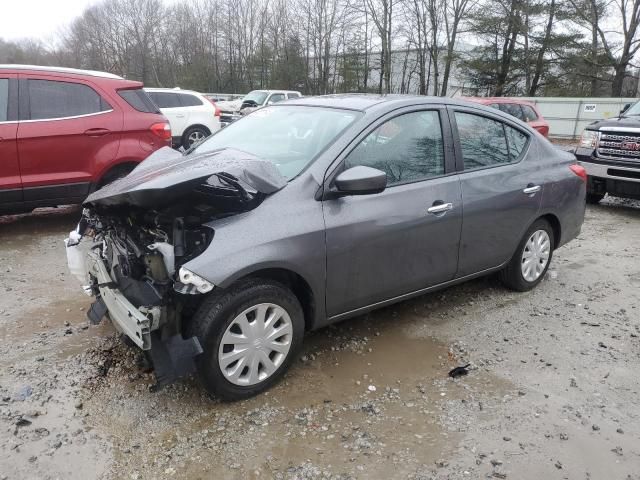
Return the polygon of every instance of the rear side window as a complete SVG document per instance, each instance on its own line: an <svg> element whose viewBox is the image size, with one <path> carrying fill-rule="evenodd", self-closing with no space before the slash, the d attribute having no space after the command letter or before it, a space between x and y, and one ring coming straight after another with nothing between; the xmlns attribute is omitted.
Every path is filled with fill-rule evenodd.
<svg viewBox="0 0 640 480"><path fill-rule="evenodd" d="M195 95L187 94L179 94L177 96L181 102L181 105L185 107L195 106L199 106L203 105L202 101L197 97Z"/></svg>
<svg viewBox="0 0 640 480"><path fill-rule="evenodd" d="M135 89L119 90L118 92L119 96L125 100L131 107L140 112L145 113L159 113L158 108L153 102L142 88Z"/></svg>
<svg viewBox="0 0 640 480"><path fill-rule="evenodd" d="M153 101L158 107L163 108L178 108L182 107L182 103L180 102L179 95L174 93L164 92L148 92L148 94Z"/></svg>
<svg viewBox="0 0 640 480"><path fill-rule="evenodd" d="M524 152L528 142L528 136L517 129L496 120L473 114L462 112L455 112L455 117L462 153L465 170L469 170L511 163L519 160Z"/></svg>
<svg viewBox="0 0 640 480"><path fill-rule="evenodd" d="M287 96L288 96L289 99L299 98L302 96L299 93L295 92L289 92Z"/></svg>
<svg viewBox="0 0 640 480"><path fill-rule="evenodd" d="M527 105L522 105L522 108L524 116L524 121L525 121L529 122L538 120L538 116L534 109L531 106Z"/></svg>
<svg viewBox="0 0 640 480"><path fill-rule="evenodd" d="M460 142L465 170L480 168L507 163L511 162L505 132L502 123L482 116L456 111L455 116Z"/></svg>
<svg viewBox="0 0 640 480"><path fill-rule="evenodd" d="M514 104L504 103L499 105L499 109L504 112L520 120L525 121L524 116L521 109L519 104Z"/></svg>
<svg viewBox="0 0 640 480"><path fill-rule="evenodd" d="M78 83L44 80L28 80L29 102L29 120L61 118L92 114L110 110L111 106L103 100L97 92L87 85Z"/></svg>
<svg viewBox="0 0 640 480"><path fill-rule="evenodd" d="M8 79L0 79L0 122L7 121L8 115L8 87L9 83Z"/></svg>
<svg viewBox="0 0 640 480"><path fill-rule="evenodd" d="M345 161L345 168L362 165L372 167L386 172L389 186L422 180L444 174L444 147L439 115L437 111L424 111L404 114L389 120L378 127L363 140L348 156Z"/></svg>
<svg viewBox="0 0 640 480"><path fill-rule="evenodd" d="M518 161L522 155L524 151L528 141L528 136L516 129L507 125L503 125L506 133L509 150L509 155L511 163L512 162Z"/></svg>

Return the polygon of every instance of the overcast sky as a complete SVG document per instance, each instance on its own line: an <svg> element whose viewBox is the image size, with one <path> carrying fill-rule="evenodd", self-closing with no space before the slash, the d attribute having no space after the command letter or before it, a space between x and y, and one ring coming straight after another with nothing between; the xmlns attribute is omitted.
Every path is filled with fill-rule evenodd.
<svg viewBox="0 0 640 480"><path fill-rule="evenodd" d="M94 4L98 0L2 0L0 19L0 37L10 41L28 37L41 39L45 42L52 40L57 32L71 22L75 17L80 15L87 6Z"/></svg>

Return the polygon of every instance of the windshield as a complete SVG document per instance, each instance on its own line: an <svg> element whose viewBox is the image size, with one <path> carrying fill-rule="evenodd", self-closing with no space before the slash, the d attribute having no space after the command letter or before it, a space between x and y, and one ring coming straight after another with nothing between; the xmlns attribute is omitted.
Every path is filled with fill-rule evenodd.
<svg viewBox="0 0 640 480"><path fill-rule="evenodd" d="M629 108L621 115L625 116L640 116L640 102L638 102L634 104Z"/></svg>
<svg viewBox="0 0 640 480"><path fill-rule="evenodd" d="M257 90L249 93L244 97L242 101L244 102L248 101L252 101L256 103L258 105L262 105L267 97L268 93L264 91L257 91Z"/></svg>
<svg viewBox="0 0 640 480"><path fill-rule="evenodd" d="M291 179L300 173L324 149L332 143L338 136L357 116L358 112L315 107L293 106L273 106L260 109L221 130L197 147L194 152L203 153L225 148L232 148L246 152L274 163L284 177Z"/></svg>

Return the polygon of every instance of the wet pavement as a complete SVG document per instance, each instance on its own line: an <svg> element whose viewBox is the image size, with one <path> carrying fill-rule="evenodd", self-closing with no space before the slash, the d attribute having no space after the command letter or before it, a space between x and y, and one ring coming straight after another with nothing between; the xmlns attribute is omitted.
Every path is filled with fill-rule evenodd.
<svg viewBox="0 0 640 480"><path fill-rule="evenodd" d="M407 301L309 334L302 353L282 382L265 394L243 402L221 403L207 397L194 379L186 379L154 394L148 390L154 379L136 365L136 353L119 342L110 325L88 326L84 312L91 301L66 270L63 240L79 218L79 210L73 207L0 218L0 441L0 478L140 478L270 478L549 479L640 479L640 410L639 406L640 328L640 202L606 200L601 206L589 207L580 238L556 252L546 279L532 292L521 294L505 290L493 276ZM471 362L469 375L450 380L448 370Z"/></svg>

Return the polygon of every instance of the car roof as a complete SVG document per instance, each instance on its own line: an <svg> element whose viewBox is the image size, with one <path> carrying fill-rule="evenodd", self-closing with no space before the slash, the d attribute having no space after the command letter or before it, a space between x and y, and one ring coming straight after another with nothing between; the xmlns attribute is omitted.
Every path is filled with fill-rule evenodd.
<svg viewBox="0 0 640 480"><path fill-rule="evenodd" d="M111 73L92 70L87 70L63 67L16 64L0 64L0 70L25 70L43 72L49 72L73 74L113 79L124 80L124 78L120 76Z"/></svg>
<svg viewBox="0 0 640 480"><path fill-rule="evenodd" d="M484 104L501 103L509 103L522 104L530 106L534 106L534 103L520 98L508 97L459 97L468 101L478 103Z"/></svg>
<svg viewBox="0 0 640 480"><path fill-rule="evenodd" d="M149 88L145 87L144 90L150 92L158 92L175 93L182 94L180 93L198 95L204 95L196 91L183 89L179 88L167 88L157 87Z"/></svg>
<svg viewBox="0 0 640 480"><path fill-rule="evenodd" d="M254 92L277 93L294 93L301 94L301 92L297 91L290 90L270 89L254 89L249 92L249 93Z"/></svg>
<svg viewBox="0 0 640 480"><path fill-rule="evenodd" d="M339 94L310 97L304 97L287 101L284 105L300 105L347 109L363 111L376 107L398 108L403 106L428 104L447 105L469 106L469 102L462 99L457 99L446 97L423 96L417 95L395 94L370 94L350 93L348 94Z"/></svg>

